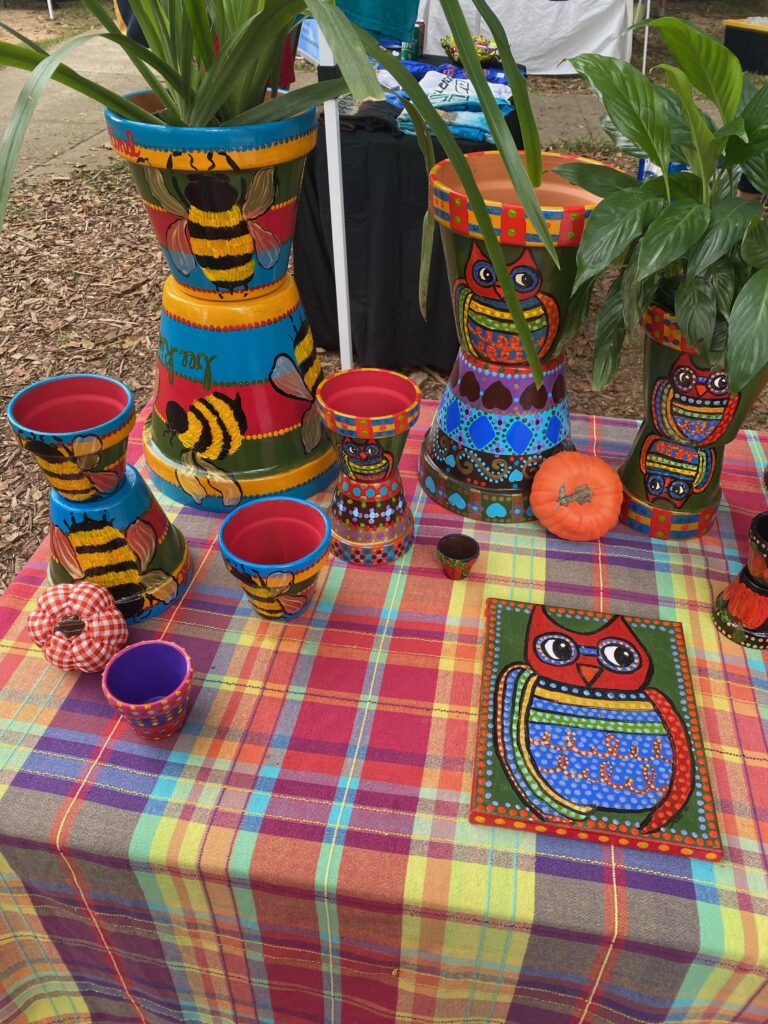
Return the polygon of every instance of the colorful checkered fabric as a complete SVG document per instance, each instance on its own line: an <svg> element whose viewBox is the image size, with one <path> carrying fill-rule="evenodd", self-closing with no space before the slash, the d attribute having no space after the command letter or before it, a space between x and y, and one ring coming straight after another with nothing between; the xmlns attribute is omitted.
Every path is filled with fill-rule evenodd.
<svg viewBox="0 0 768 1024"><path fill-rule="evenodd" d="M722 512L711 534L684 544L657 542L620 527L597 543L574 544L554 539L535 524L510 528L463 521L428 501L415 481L416 453L434 409L426 405L401 467L416 520L416 544L401 561L375 568L328 561L310 610L295 620L271 622L256 617L215 550L217 516L166 504L194 550L194 577L186 596L166 614L131 628L132 639L167 636L187 648L195 666L190 716L177 737L142 743L106 704L92 677L66 674L48 665L26 636L23 623L43 580L46 553L41 548L0 602L0 1017L3 1024L378 1024L655 1024L764 1024L768 1016L768 775L765 656L721 638L710 619L711 602L745 561L749 521L767 505L759 476L764 459L761 437L741 434L727 452ZM468 823L482 660L483 609L489 596L679 620L684 627L725 853L722 863L709 863ZM434 554L437 539L458 529L475 535L483 550L469 581L446 580ZM636 429L626 422L576 420L579 448L619 464Z"/></svg>
<svg viewBox="0 0 768 1024"><path fill-rule="evenodd" d="M71 584L60 584L44 589L27 621L27 627L30 637L42 650L46 659L54 666L65 669L92 673L101 671L115 652L125 646L128 638L128 627L110 592L102 586L85 581Z"/></svg>

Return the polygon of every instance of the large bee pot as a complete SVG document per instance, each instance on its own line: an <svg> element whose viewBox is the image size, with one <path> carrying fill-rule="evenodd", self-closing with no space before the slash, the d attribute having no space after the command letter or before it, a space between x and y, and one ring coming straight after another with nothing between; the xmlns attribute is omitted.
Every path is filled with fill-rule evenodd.
<svg viewBox="0 0 768 1024"><path fill-rule="evenodd" d="M455 320L460 347L447 387L421 451L419 478L429 496L447 509L481 521L519 522L531 516L529 495L533 475L545 457L572 444L563 355L556 355L576 270L576 254L586 220L599 198L557 176L551 168L573 158L555 153L543 153L544 173L537 195L560 259L558 269L528 219L497 151L467 154L503 250L507 267L529 325L544 372L543 385L537 387L495 273L483 245L481 234L467 196L448 161L437 164L430 174L430 211L439 225L453 297Z"/></svg>
<svg viewBox="0 0 768 1024"><path fill-rule="evenodd" d="M644 313L645 343L645 416L630 452L620 471L624 492L621 520L632 529L655 538L679 540L704 535L714 523L721 496L720 481L725 445L733 439L768 378L767 364L740 393L731 392L726 371L710 365L681 333L674 315L654 305Z"/></svg>
<svg viewBox="0 0 768 1024"><path fill-rule="evenodd" d="M315 110L283 121L254 126L185 128L130 122L109 111L105 112L112 146L128 163L170 270L163 294L154 407L145 429L144 444L147 461L158 488L183 503L222 511L252 497L282 494L306 497L324 488L336 475L335 457L315 406L315 391L323 376L311 332L288 265L305 158L317 140ZM153 94L138 94L133 100L152 105Z"/></svg>

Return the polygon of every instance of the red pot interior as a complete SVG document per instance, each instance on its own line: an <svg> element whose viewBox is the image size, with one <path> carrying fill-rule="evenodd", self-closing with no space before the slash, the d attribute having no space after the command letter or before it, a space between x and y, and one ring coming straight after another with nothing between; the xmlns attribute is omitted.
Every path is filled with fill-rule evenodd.
<svg viewBox="0 0 768 1024"><path fill-rule="evenodd" d="M125 411L130 401L129 395L118 383L107 378L80 376L67 376L43 382L20 397L14 402L12 411L14 419L23 428L35 433L60 435L72 432L93 432Z"/></svg>
<svg viewBox="0 0 768 1024"><path fill-rule="evenodd" d="M327 522L318 510L287 500L277 498L253 503L242 507L223 527L221 538L224 545L231 555L241 561L262 565L279 566L305 558L314 552L322 543L326 534Z"/></svg>
<svg viewBox="0 0 768 1024"><path fill-rule="evenodd" d="M336 413L351 416L370 418L393 415L405 411L419 398L419 389L409 378L386 370L356 370L352 369L338 374L323 382L321 396L325 405Z"/></svg>

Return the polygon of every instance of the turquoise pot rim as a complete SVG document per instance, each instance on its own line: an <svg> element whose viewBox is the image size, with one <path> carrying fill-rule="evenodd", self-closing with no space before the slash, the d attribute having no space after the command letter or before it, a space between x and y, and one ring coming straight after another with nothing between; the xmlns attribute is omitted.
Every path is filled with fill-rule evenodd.
<svg viewBox="0 0 768 1024"><path fill-rule="evenodd" d="M120 429L135 416L135 407L132 391L120 380L100 374L76 373L52 376L32 383L14 395L8 405L6 413L11 426L15 433L25 439L46 439L58 443L69 443L80 437L88 435L106 436ZM24 397L41 388L64 380L91 380L106 381L122 390L126 398L125 406L120 413L108 420L83 429L59 432L34 430L21 424L15 414L15 407Z"/></svg>
<svg viewBox="0 0 768 1024"><path fill-rule="evenodd" d="M314 503L303 499L282 495L257 499L240 505L227 515L220 525L218 533L218 543L222 556L226 562L241 571L249 574L255 571L264 576L276 571L298 573L318 565L326 554L330 546L331 536L331 524L327 512ZM224 539L225 531L229 523L253 507L276 502L288 502L300 507L305 511L311 510L311 514L321 517L324 522L322 539L315 548L302 557L289 562L281 561L271 562L251 562L237 556L229 549Z"/></svg>
<svg viewBox="0 0 768 1024"><path fill-rule="evenodd" d="M196 151L207 152L248 150L268 147L307 134L316 127L317 116L315 107L290 118L258 124L227 126L193 127L154 124L129 120L105 107L104 112L110 134L120 139L126 139L129 131L134 143L152 149L174 151ZM124 98L131 100L152 94L151 89L127 93Z"/></svg>

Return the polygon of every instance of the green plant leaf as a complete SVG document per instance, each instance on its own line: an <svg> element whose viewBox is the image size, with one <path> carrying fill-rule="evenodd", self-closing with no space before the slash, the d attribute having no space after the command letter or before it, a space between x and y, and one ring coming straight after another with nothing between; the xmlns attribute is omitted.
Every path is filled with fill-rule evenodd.
<svg viewBox="0 0 768 1024"><path fill-rule="evenodd" d="M48 51L43 48L40 44L24 35L7 23L0 21L0 28L12 35L23 44L31 49L44 56L48 56Z"/></svg>
<svg viewBox="0 0 768 1024"><path fill-rule="evenodd" d="M715 171L724 142L717 138L707 124L693 99L690 80L680 69L670 65L662 64L667 80L681 102L682 109L690 131L692 142L691 155L689 161L702 183L708 182ZM706 200L707 194L706 187L702 184L702 200Z"/></svg>
<svg viewBox="0 0 768 1024"><path fill-rule="evenodd" d="M583 54L570 60L577 71L599 95L610 119L620 132L636 145L666 172L670 158L671 139L669 118L662 98L658 91L642 73L628 63L609 57L592 54Z"/></svg>
<svg viewBox="0 0 768 1024"><path fill-rule="evenodd" d="M425 214L422 226L419 278L419 305L422 316L426 321L427 317L428 282L431 265L435 232L436 228L428 209ZM404 106L412 120L418 144L427 168L433 167L436 161L433 143L424 120L409 100L403 99Z"/></svg>
<svg viewBox="0 0 768 1024"><path fill-rule="evenodd" d="M763 267L752 276L736 297L731 312L728 343L727 366L731 390L735 392L743 389L750 381L768 362L768 267Z"/></svg>
<svg viewBox="0 0 768 1024"><path fill-rule="evenodd" d="M620 277L621 285L623 317L626 332L632 329L639 321L642 314L652 301L656 293L658 280L657 273L643 279L639 274L639 259L640 245L637 241L632 247L627 265Z"/></svg>
<svg viewBox="0 0 768 1024"><path fill-rule="evenodd" d="M68 53L87 42L97 37L101 38L103 33L90 33L70 40L53 53L44 58L35 51L31 51L39 62L27 79L18 96L0 145L0 230L6 214L12 179L25 133L44 88Z"/></svg>
<svg viewBox="0 0 768 1024"><path fill-rule="evenodd" d="M591 298L597 278L592 278L581 285L568 301L567 310L565 316L561 322L555 346L548 355L549 358L559 354L576 336L584 323L588 314Z"/></svg>
<svg viewBox="0 0 768 1024"><path fill-rule="evenodd" d="M555 173L574 184L597 196L604 197L614 192L627 188L638 188L640 183L634 178L614 168L603 165L586 163L578 161L568 161L553 168Z"/></svg>
<svg viewBox="0 0 768 1024"><path fill-rule="evenodd" d="M528 175L535 188L541 183L542 172L541 145L537 126L531 107L529 93L526 81L521 73L510 48L506 30L498 17L486 0L473 0L474 5L487 25L496 44L510 87L523 141L523 148L526 154L526 164Z"/></svg>
<svg viewBox="0 0 768 1024"><path fill-rule="evenodd" d="M581 243L577 253L577 276L572 290L572 294L587 280L603 271L644 231L655 216L659 215L663 205L662 200L655 196L642 193L635 189L626 189L607 196L593 211L587 221Z"/></svg>
<svg viewBox="0 0 768 1024"><path fill-rule="evenodd" d="M673 17L664 17L651 20L650 24L658 29L669 51L695 88L715 103L723 119L727 123L736 115L742 92L743 73L738 58L722 44L695 28L689 23Z"/></svg>
<svg viewBox="0 0 768 1024"><path fill-rule="evenodd" d="M592 385L594 390L600 391L612 381L618 369L621 350L626 333L623 315L621 288L621 279L617 278L610 287L597 316L595 328L595 341L593 358Z"/></svg>
<svg viewBox="0 0 768 1024"><path fill-rule="evenodd" d="M601 117L601 124L604 130L616 148L626 154L634 157L639 160L648 157L643 149L630 140L616 127L607 114Z"/></svg>
<svg viewBox="0 0 768 1024"><path fill-rule="evenodd" d="M668 185L671 200L688 198L700 201L702 194L702 179L690 171L683 171L670 174L666 180L660 177L646 179L641 186L642 191L661 197L666 197L666 185Z"/></svg>
<svg viewBox="0 0 768 1024"><path fill-rule="evenodd" d="M345 81L341 78L336 78L290 90L280 94L272 100L260 104L225 122L226 126L267 123L285 119L294 116L348 92Z"/></svg>
<svg viewBox="0 0 768 1024"><path fill-rule="evenodd" d="M707 349L713 335L717 310L714 291L705 279L688 276L678 286L675 296L675 313L681 330L689 342L700 348Z"/></svg>
<svg viewBox="0 0 768 1024"><path fill-rule="evenodd" d="M692 249L688 257L687 272L691 275L698 275L722 256L739 244L747 225L755 214L749 203L735 198L727 198L715 204L711 209L709 224L706 231L700 240Z"/></svg>
<svg viewBox="0 0 768 1024"><path fill-rule="evenodd" d="M662 271L670 264L686 255L692 246L702 237L709 223L710 217L710 208L691 199L680 199L665 208L650 225L642 238L638 255L640 279Z"/></svg>
<svg viewBox="0 0 768 1024"><path fill-rule="evenodd" d="M768 153L762 154L745 160L743 164L743 170L753 185L764 193L768 193Z"/></svg>
<svg viewBox="0 0 768 1024"><path fill-rule="evenodd" d="M768 221L757 215L749 224L743 238L740 251L741 256L745 263L756 268L768 266Z"/></svg>
<svg viewBox="0 0 768 1024"><path fill-rule="evenodd" d="M204 69L209 67L215 55L215 51L211 26L204 0L183 0L185 13L192 31L197 58Z"/></svg>
<svg viewBox="0 0 768 1024"><path fill-rule="evenodd" d="M728 339L729 333L728 322L723 316L717 315L716 322L711 341L705 353L710 364L715 368L724 368L726 359Z"/></svg>
<svg viewBox="0 0 768 1024"><path fill-rule="evenodd" d="M306 0L306 5L311 15L315 18L337 61L351 93L356 100L361 101L367 99L384 99L384 93L377 79L373 68L361 46L352 25L340 8L323 0Z"/></svg>
<svg viewBox="0 0 768 1024"><path fill-rule="evenodd" d="M700 279L713 291L718 312L727 318L729 316L735 290L736 278L732 260L727 256L723 256L706 268Z"/></svg>

